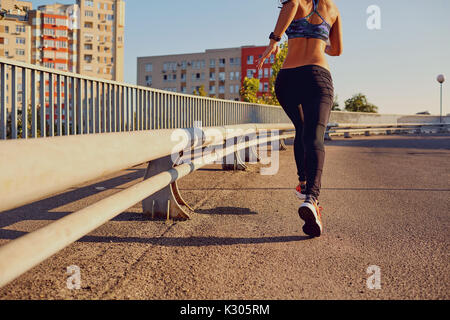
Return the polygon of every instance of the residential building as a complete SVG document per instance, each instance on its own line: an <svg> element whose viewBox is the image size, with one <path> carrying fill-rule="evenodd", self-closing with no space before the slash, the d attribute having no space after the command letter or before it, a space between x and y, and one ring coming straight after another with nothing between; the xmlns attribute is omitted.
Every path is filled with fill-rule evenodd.
<svg viewBox="0 0 450 320"><path fill-rule="evenodd" d="M80 15L78 41L78 69L81 74L117 81L123 81L124 77L123 65L124 63L124 38L125 16L125 4L124 0L76 0L80 10Z"/></svg>
<svg viewBox="0 0 450 320"><path fill-rule="evenodd" d="M22 62L30 63L31 44L30 31L30 26L28 22L28 10L32 10L32 3L28 1L4 0L0 0L0 57L4 57Z"/></svg>
<svg viewBox="0 0 450 320"><path fill-rule="evenodd" d="M147 86L174 92L189 94L199 90L203 86L205 91L209 97L215 97L230 100L239 100L240 97L239 92L241 80L241 48L216 49L207 50L202 53L196 53L172 55L144 57L138 58L137 65L137 81L138 85Z"/></svg>
<svg viewBox="0 0 450 320"><path fill-rule="evenodd" d="M256 74L256 61L262 54L266 47L245 46L243 47L207 50L202 53L141 57L137 58L137 85L146 86L169 91L191 94L203 86L208 96L229 100L240 100L240 89L245 77L258 77L261 82L258 96L269 93L269 83L275 55L271 56L264 65L260 73Z"/></svg>
<svg viewBox="0 0 450 320"><path fill-rule="evenodd" d="M258 71L256 67L256 63L258 59L262 56L267 47L265 46L250 46L248 47L242 47L242 85L245 78L258 78L260 81L260 85L259 90L257 94L258 97L269 94L270 83L270 79L272 75L272 66L274 62L276 54L272 54L265 62L262 68Z"/></svg>
<svg viewBox="0 0 450 320"><path fill-rule="evenodd" d="M78 72L77 67L77 38L78 28L76 14L79 10L77 5L52 4L48 5L39 6L37 10L30 11L29 15L29 19L31 23L31 36L32 42L31 59L31 63L49 68L71 72Z"/></svg>
<svg viewBox="0 0 450 320"><path fill-rule="evenodd" d="M30 26L28 22L28 12L32 7L32 3L28 1L0 0L0 57L15 60L21 62L30 63L31 51L31 39ZM7 68L5 75L6 79L6 86L5 99L7 111L10 112L12 105L11 97L14 89L16 94L16 106L22 106L22 76L21 72L16 72L15 84L13 89L11 72L11 68Z"/></svg>

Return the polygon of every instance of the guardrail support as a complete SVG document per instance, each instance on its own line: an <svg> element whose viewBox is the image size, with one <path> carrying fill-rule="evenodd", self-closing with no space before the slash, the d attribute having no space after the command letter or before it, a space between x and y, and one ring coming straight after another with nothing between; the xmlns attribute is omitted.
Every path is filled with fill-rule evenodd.
<svg viewBox="0 0 450 320"><path fill-rule="evenodd" d="M241 158L242 154L238 150L224 158L223 157L222 169L224 170L237 171L244 171L248 168L246 164L245 163L246 159L245 159L249 149L244 149L243 152L245 152L244 157L244 159ZM224 148L234 145L235 147L238 143L239 138L238 137L234 137L230 139L225 141L223 148L226 149Z"/></svg>
<svg viewBox="0 0 450 320"><path fill-rule="evenodd" d="M190 219L189 211L193 212L193 210L185 201L181 196L178 187L177 182L175 182L149 197L142 202L143 209L143 213L153 219L159 219L186 220ZM171 155L160 159L149 162L147 170L143 179L146 180L161 173L169 170L173 168L174 164Z"/></svg>

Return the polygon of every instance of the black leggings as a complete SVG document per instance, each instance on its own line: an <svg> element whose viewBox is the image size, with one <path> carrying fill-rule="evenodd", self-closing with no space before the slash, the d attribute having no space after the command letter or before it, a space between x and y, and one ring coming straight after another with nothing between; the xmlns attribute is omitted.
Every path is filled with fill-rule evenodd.
<svg viewBox="0 0 450 320"><path fill-rule="evenodd" d="M324 138L331 111L334 98L333 80L329 71L321 66L315 65L308 65L296 68L280 70L276 82L275 87L277 98L283 108L293 123L296 129L296 135L294 145L294 150L299 179L301 181L307 181L307 195L311 195L318 199L320 195L321 181L325 158Z"/></svg>

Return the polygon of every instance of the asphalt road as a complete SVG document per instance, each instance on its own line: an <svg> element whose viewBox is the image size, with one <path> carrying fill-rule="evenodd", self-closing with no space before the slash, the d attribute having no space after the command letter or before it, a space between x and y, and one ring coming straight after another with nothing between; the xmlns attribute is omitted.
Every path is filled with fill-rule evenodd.
<svg viewBox="0 0 450 320"><path fill-rule="evenodd" d="M310 239L301 232L302 223L296 212L301 202L295 198L296 174L291 146L280 155L280 171L272 177L259 174L263 164L254 165L246 172L224 172L215 164L189 176L180 182L180 189L186 200L195 208L196 214L191 221L167 224L162 221L149 221L141 215L141 204L137 205L39 265L0 290L0 299L249 299L449 299L449 257L448 253L450 212L450 135L444 136L400 136L341 139L328 142L321 203L324 208L325 235L317 239ZM0 215L0 245L119 191L141 180L146 167L140 166L67 191L50 198ZM81 290L70 290L67 286L67 266L79 266L81 281ZM379 289L369 289L366 283L376 284L374 274L366 273L369 266L377 266L380 278Z"/></svg>

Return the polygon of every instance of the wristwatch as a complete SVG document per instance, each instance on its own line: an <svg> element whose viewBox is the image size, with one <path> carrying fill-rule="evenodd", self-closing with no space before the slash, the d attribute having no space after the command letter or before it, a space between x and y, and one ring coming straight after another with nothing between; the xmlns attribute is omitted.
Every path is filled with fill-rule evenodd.
<svg viewBox="0 0 450 320"><path fill-rule="evenodd" d="M277 42L281 41L281 37L275 35L273 31L268 38Z"/></svg>

